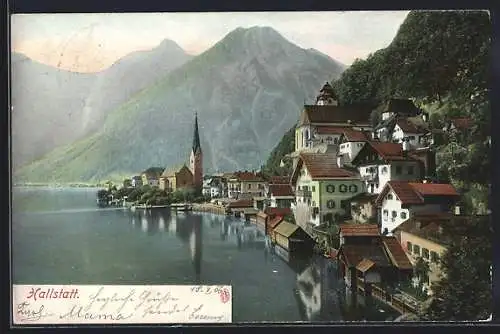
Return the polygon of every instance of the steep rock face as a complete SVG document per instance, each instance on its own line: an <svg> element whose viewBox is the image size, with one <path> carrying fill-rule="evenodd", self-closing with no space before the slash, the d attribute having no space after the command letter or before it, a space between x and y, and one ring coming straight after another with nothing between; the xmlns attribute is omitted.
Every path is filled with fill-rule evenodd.
<svg viewBox="0 0 500 334"><path fill-rule="evenodd" d="M124 57L107 69L98 73L76 73L41 64L21 54L13 53L11 57L12 125L13 165L15 169L40 157L57 147L71 143L91 133L100 127L108 112L129 99L138 92L189 60L192 56L188 55L173 41L165 40L157 47L149 51L135 52Z"/></svg>
<svg viewBox="0 0 500 334"><path fill-rule="evenodd" d="M79 180L100 179L121 173L136 173L150 166L157 165L169 166L187 161L191 142L194 113L198 113L202 148L204 152L205 172L259 168L283 134L296 122L305 100L311 101L324 83L334 72L339 76L345 66L316 51L304 50L286 40L277 32L270 28L255 27L247 29L237 28L210 49L173 71L153 85L145 89L110 114L100 129L92 136L51 153L42 160L24 168L18 175L21 179L54 180Z"/></svg>

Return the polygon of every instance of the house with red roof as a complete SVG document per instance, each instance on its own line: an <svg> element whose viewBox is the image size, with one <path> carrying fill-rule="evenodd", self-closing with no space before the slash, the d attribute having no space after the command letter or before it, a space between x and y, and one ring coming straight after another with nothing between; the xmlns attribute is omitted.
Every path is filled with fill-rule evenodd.
<svg viewBox="0 0 500 334"><path fill-rule="evenodd" d="M403 222L393 230L393 234L404 249L410 260L414 265L420 258L429 265L429 273L424 282L423 288L431 293L431 286L441 279L442 272L439 264L442 257L451 243L454 233L450 232L456 225L460 225L464 226L470 222L470 217L458 214L446 213L418 213Z"/></svg>
<svg viewBox="0 0 500 334"><path fill-rule="evenodd" d="M253 172L245 171L238 171L229 176L227 181L228 193L228 197L233 199L240 198L244 194L249 195L244 198L265 197L265 189L267 182L262 174Z"/></svg>
<svg viewBox="0 0 500 334"><path fill-rule="evenodd" d="M409 149L401 144L376 141L368 141L353 160L349 164L357 167L361 178L365 185L368 193L378 194L384 187L387 182L392 180L419 181L423 179L424 169L422 161L411 155Z"/></svg>
<svg viewBox="0 0 500 334"><path fill-rule="evenodd" d="M291 184L295 191L295 202L292 206L297 224L304 226L308 224L312 226L318 226L327 222L333 223L335 215L344 215L349 213L349 205L347 200L356 195L365 191L364 187L356 171L337 167L337 154L311 154L301 153L292 175Z"/></svg>
<svg viewBox="0 0 500 334"><path fill-rule="evenodd" d="M340 269L339 272L345 280L346 285L355 291L359 288L369 293L372 284L378 284L393 285L400 281L407 280L411 277L413 269L411 262L399 243L396 238L392 237L382 236L377 225L373 224L354 224L341 224L339 229L340 247L337 253L337 258Z"/></svg>
<svg viewBox="0 0 500 334"><path fill-rule="evenodd" d="M339 142L339 146L338 155L343 157L344 163L352 161L361 150L367 142L371 140L369 131L358 131L350 129L345 129L340 137Z"/></svg>
<svg viewBox="0 0 500 334"><path fill-rule="evenodd" d="M390 234L396 227L417 213L436 213L449 212L459 199L460 196L456 189L450 184L445 184L399 181L389 181L382 190L375 201L379 211L379 220L382 232Z"/></svg>

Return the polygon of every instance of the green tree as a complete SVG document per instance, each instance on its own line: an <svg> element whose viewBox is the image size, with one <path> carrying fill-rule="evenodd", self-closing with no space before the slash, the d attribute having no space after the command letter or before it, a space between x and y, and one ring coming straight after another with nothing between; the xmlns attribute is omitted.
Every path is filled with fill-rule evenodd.
<svg viewBox="0 0 500 334"><path fill-rule="evenodd" d="M490 217L484 216L473 217L469 224L455 224L449 233L454 236L451 244L441 260L441 269L443 273L443 278L432 286L433 298L431 303L424 315L427 320L447 321L462 320L476 320L488 318L492 312L492 284L490 272L492 264L492 231Z"/></svg>

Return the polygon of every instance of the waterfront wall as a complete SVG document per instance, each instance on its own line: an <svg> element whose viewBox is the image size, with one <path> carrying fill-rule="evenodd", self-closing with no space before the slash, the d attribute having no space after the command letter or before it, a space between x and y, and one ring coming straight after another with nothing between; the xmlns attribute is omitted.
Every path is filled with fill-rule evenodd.
<svg viewBox="0 0 500 334"><path fill-rule="evenodd" d="M224 206L214 204L210 203L203 203L201 204L196 203L192 204L192 211L199 212L205 212L217 214L224 215L226 214L226 210Z"/></svg>

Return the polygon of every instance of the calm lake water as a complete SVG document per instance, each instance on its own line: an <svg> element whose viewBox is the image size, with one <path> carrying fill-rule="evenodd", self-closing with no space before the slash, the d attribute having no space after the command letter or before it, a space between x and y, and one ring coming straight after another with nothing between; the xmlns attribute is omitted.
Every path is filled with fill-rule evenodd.
<svg viewBox="0 0 500 334"><path fill-rule="evenodd" d="M233 322L270 321L274 322L363 320L374 321L392 320L399 315L379 303L363 307L353 305L345 295L345 288L338 278L334 263L321 258L315 259L301 265L291 265L267 250L262 236L257 235L252 227L245 227L242 233L237 232L244 226L241 221L211 214L177 213L168 210L138 211L134 213L121 208L100 209L95 206L96 189L30 188L13 189L13 216L12 226L13 280L17 284L232 284L233 294Z"/></svg>

